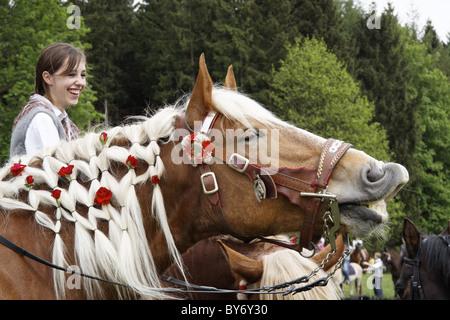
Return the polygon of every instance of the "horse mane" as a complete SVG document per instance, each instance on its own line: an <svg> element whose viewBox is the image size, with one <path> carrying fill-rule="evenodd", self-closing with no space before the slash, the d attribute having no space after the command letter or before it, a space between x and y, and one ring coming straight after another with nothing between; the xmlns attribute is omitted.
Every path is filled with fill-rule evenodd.
<svg viewBox="0 0 450 320"><path fill-rule="evenodd" d="M439 278L443 280L447 288L450 288L450 235L430 235L425 237L422 243L421 255L423 255L423 261L427 261L426 262L430 271L436 274Z"/></svg>
<svg viewBox="0 0 450 320"><path fill-rule="evenodd" d="M263 274L259 285L272 286L292 280L308 274L317 268L317 264L311 260L303 257L297 252L293 250L284 249L262 256L263 266ZM329 281L327 285L314 288L310 290L281 297L275 294L261 295L261 299L272 300L284 299L285 300L338 300L342 299L342 293L333 281ZM322 269L317 274L310 279L310 283L328 275Z"/></svg>
<svg viewBox="0 0 450 320"><path fill-rule="evenodd" d="M34 213L35 220L38 224L55 232L52 253L52 263L62 266L69 266L65 253L66 249L60 234L62 220L74 223L75 234L74 247L76 263L83 273L105 277L111 280L129 285L132 290L124 290L116 285L119 296L124 298L142 296L158 299L167 297L162 293L159 279L145 234L142 213L136 193L136 187L151 179L154 174L160 177L164 174L164 165L159 157L160 147L157 142L161 139L169 139L174 130L176 117L182 115L182 111L174 107L166 107L141 123L125 126L112 128L106 131L108 139L104 147L99 139L100 134L91 132L79 139L68 142L62 141L57 146L46 149L34 156L13 157L0 171L0 207L6 211L18 209ZM155 185L152 196L152 214L164 232L170 255L181 271L182 269L181 257L175 245L168 223L160 187ZM112 173L119 162L124 164L129 154L148 164L148 170L137 176L135 170L128 170L119 181ZM113 193L114 205L104 205L99 209L93 206L96 192L101 186L107 188ZM65 273L53 270L54 284L57 298L65 298ZM88 298L101 298L104 294L98 282L83 278ZM57 174L62 166L74 165L71 181L66 188L60 186L65 183ZM10 169L13 163L27 164L21 176L11 178ZM24 184L25 176L32 175L37 187L29 190ZM60 207L48 190L61 189ZM53 207L54 217L42 212L40 204ZM97 228L99 222L108 225L108 235ZM83 205L88 214L86 218L79 213L79 205ZM126 141L125 146L113 145L118 141ZM20 201L19 194L25 194L26 201Z"/></svg>
<svg viewBox="0 0 450 320"><path fill-rule="evenodd" d="M228 119L232 121L238 122L249 128L253 127L248 120L250 118L268 126L280 125L285 127L290 125L286 122L279 119L275 115L260 104L243 93L236 92L226 88L215 86L212 95L212 100L216 110L222 114Z"/></svg>

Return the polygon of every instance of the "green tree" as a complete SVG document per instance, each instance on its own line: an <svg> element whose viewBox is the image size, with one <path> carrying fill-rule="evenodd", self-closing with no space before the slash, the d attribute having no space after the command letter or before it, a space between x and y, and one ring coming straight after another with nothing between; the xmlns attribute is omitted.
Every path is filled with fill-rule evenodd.
<svg viewBox="0 0 450 320"><path fill-rule="evenodd" d="M89 1L77 0L73 3L79 6L86 25L92 32L84 34L82 40L93 45L86 49L87 60L93 65L91 86L97 93L96 110L105 114L105 124L118 124L123 121L125 116L136 114L141 114L145 106L144 99L139 93L138 71L135 59L135 49L138 45L138 41L134 36L135 13L132 0L95 0Z"/></svg>
<svg viewBox="0 0 450 320"><path fill-rule="evenodd" d="M301 34L322 37L334 47L339 47L340 41L339 34L341 19L334 0L309 1L287 0L274 1L260 0L233 1L217 0L191 0L187 1L175 0L154 0L143 2L137 13L136 26L136 36L139 40L136 60L141 66L141 82L147 85L142 88L145 97L152 106L157 106L166 99L173 102L179 95L192 89L197 71L198 56L204 51L213 80L222 81L227 68L232 63L241 90L267 105L270 103L270 87L272 67L277 67L286 54L285 46Z"/></svg>
<svg viewBox="0 0 450 320"><path fill-rule="evenodd" d="M224 1L212 0L191 0L187 1L173 0L162 1L155 0L153 1L145 1L140 7L137 13L136 34L139 39L140 44L137 50L137 59L141 66L140 81L146 85L142 88L143 94L151 107L157 107L166 102L174 102L182 95L192 90L198 70L198 59L203 51L205 53L209 71L216 81L220 81L225 75L226 69L221 68L224 63L222 50L226 50L227 54L231 51L229 46L225 49L227 40L230 39L232 44L235 39L232 29L238 13L234 11L233 5ZM216 47L214 42L219 36L223 36ZM228 23L224 22L227 14L231 15ZM227 58L235 61L231 56ZM236 9L241 5L237 4Z"/></svg>
<svg viewBox="0 0 450 320"><path fill-rule="evenodd" d="M389 160L388 142L383 128L377 122L373 122L374 106L361 92L359 88L343 65L334 54L328 51L326 44L313 38L309 39L298 40L292 45L288 45L288 53L279 70L273 70L273 80L271 97L273 101L274 111L295 125L325 137L332 137L350 142L356 147L381 160Z"/></svg>
<svg viewBox="0 0 450 320"><path fill-rule="evenodd" d="M424 45L426 46L429 53L433 53L437 51L442 46L436 31L432 24L432 20L427 20L426 24L424 28L424 33L421 40Z"/></svg>
<svg viewBox="0 0 450 320"><path fill-rule="evenodd" d="M238 26L245 31L243 45L246 59L243 65L241 86L243 90L247 92L263 104L270 105L270 99L271 69L280 67L280 62L287 55L286 45L294 42L297 37L304 36L323 38L331 50L337 49L342 42L340 31L342 27L342 19L339 14L338 7L334 0L290 0L274 1L248 0L242 10L241 21Z"/></svg>
<svg viewBox="0 0 450 320"><path fill-rule="evenodd" d="M334 52L339 58L339 53L342 53L343 37L346 37L343 33L344 21L341 9L341 3L336 0L295 0L290 2L292 3L292 9L289 17L293 22L300 35L318 39L323 39L330 51Z"/></svg>
<svg viewBox="0 0 450 320"><path fill-rule="evenodd" d="M35 67L40 51L46 46L55 42L70 42L83 50L89 45L80 41L81 36L88 31L83 25L82 19L80 29L68 29L67 22L72 13L67 13L67 4L63 4L59 1L51 0L40 1L34 0L22 0L10 1L2 0L0 8L0 111L3 116L0 126L0 154L0 161L5 162L9 157L9 146L13 120L27 102L31 93L34 89L34 79ZM82 129L88 128L93 120L98 119L99 115L95 111L92 103L95 99L95 94L88 86L84 91L77 106L69 108L68 112L75 123Z"/></svg>
<svg viewBox="0 0 450 320"><path fill-rule="evenodd" d="M354 59L354 68L350 70L356 80L360 82L362 91L375 105L375 113L374 120L380 123L385 128L389 142L389 147L393 154L393 160L402 164L408 169L410 176L410 181L407 187L401 190L398 197L403 202L405 215L413 217L418 208L419 195L410 189L418 178L420 165L417 158L413 156L420 141L420 122L418 110L421 102L419 95L412 94L410 89L412 80L415 76L415 71L405 51L406 42L412 38L406 27L401 27L394 13L394 9L390 4L379 16L377 12L380 28L367 28L367 20L373 15L373 11L368 14L364 12L360 19L358 27L353 29L353 34L357 41L358 49L357 54ZM401 222L393 218L393 226L401 227Z"/></svg>
<svg viewBox="0 0 450 320"><path fill-rule="evenodd" d="M359 48L358 54L355 58L356 62L356 69L352 72L357 80L361 81L363 92L369 99L375 103L375 115L374 120L382 124L386 130L388 136L390 149L394 152L395 160L407 166L408 170L415 165L409 163L410 157L416 146L418 138L416 134L418 125L417 114L418 102L408 95L408 88L412 75L404 51L405 42L407 38L406 31L400 26L390 4L380 17L380 29L371 29L366 26L367 20L371 16L367 14L362 17L359 25L355 30Z"/></svg>
<svg viewBox="0 0 450 320"><path fill-rule="evenodd" d="M445 75L436 67L439 55L431 55L429 45L421 44L416 41L408 41L405 47L405 53L414 75L411 80L411 84L409 88L409 94L419 102L418 117L420 124L418 131L419 141L416 148L411 156L416 162L411 181L407 187L411 194L415 206L408 210L408 214L424 232L437 233L441 232L449 219L448 208L450 204L450 188L449 181L450 151L448 147L450 143L450 83Z"/></svg>
<svg viewBox="0 0 450 320"><path fill-rule="evenodd" d="M297 126L324 137L331 137L351 142L356 148L364 151L379 160L388 161L392 159L385 130L379 123L374 121L374 103L370 102L347 71L344 64L338 60L336 56L328 50L326 44L313 38L309 39L298 40L292 45L288 46L288 54L278 70L273 70L272 97L274 107L273 111L281 115L281 117ZM385 238L381 239L376 238L370 241L371 248L382 249L387 238L394 243L400 242L401 234L397 232L401 227L405 213L403 204L394 198L387 204L390 217L390 227Z"/></svg>

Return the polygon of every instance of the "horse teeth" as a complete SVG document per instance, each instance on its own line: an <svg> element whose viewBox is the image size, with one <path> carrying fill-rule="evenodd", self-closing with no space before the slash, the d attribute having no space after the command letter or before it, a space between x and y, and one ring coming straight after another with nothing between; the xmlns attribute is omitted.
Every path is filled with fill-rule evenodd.
<svg viewBox="0 0 450 320"><path fill-rule="evenodd" d="M386 204L384 200L380 200L379 202L369 205L369 207L367 208L374 210L381 215L383 215L383 216L387 214L386 208Z"/></svg>

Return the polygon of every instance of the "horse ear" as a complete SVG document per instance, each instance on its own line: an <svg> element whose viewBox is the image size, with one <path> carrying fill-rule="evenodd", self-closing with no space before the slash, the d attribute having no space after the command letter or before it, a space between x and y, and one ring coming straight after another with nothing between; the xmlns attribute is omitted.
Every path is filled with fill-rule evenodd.
<svg viewBox="0 0 450 320"><path fill-rule="evenodd" d="M444 236L449 235L450 235L450 219L446 228L447 229L444 229L440 235Z"/></svg>
<svg viewBox="0 0 450 320"><path fill-rule="evenodd" d="M344 243L342 233L341 235L340 233L336 239L336 252L328 262L324 265L323 270L327 271L333 267L338 261L342 254L344 250ZM312 257L311 260L317 264L320 264L331 251L331 246L328 244L324 249Z"/></svg>
<svg viewBox="0 0 450 320"><path fill-rule="evenodd" d="M235 78L232 65L230 65L227 72L224 85L225 87L234 91L237 91L237 87Z"/></svg>
<svg viewBox="0 0 450 320"><path fill-rule="evenodd" d="M212 95L213 83L209 74L207 68L205 60L204 53L202 53L199 60L199 71L191 96L186 112L186 120L190 127L194 129L194 121L202 121L204 117L208 112L212 110Z"/></svg>
<svg viewBox="0 0 450 320"><path fill-rule="evenodd" d="M237 281L243 279L250 283L254 283L261 279L263 271L262 261L250 258L240 253L239 253L225 245L222 241L218 240L218 241L225 256L230 265L231 270Z"/></svg>
<svg viewBox="0 0 450 320"><path fill-rule="evenodd" d="M420 246L421 241L421 237L420 233L415 225L410 219L406 218L404 220L403 234L403 238L405 242L406 248L410 258L415 258L418 252L418 250Z"/></svg>

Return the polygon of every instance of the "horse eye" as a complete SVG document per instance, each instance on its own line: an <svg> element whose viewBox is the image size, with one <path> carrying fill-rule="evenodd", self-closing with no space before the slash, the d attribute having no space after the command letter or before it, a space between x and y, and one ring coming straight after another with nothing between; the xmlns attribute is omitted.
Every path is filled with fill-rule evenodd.
<svg viewBox="0 0 450 320"><path fill-rule="evenodd" d="M246 130L244 140L246 141L244 142L249 142L255 139L259 138L260 134L259 130L255 128L251 128L251 129Z"/></svg>

